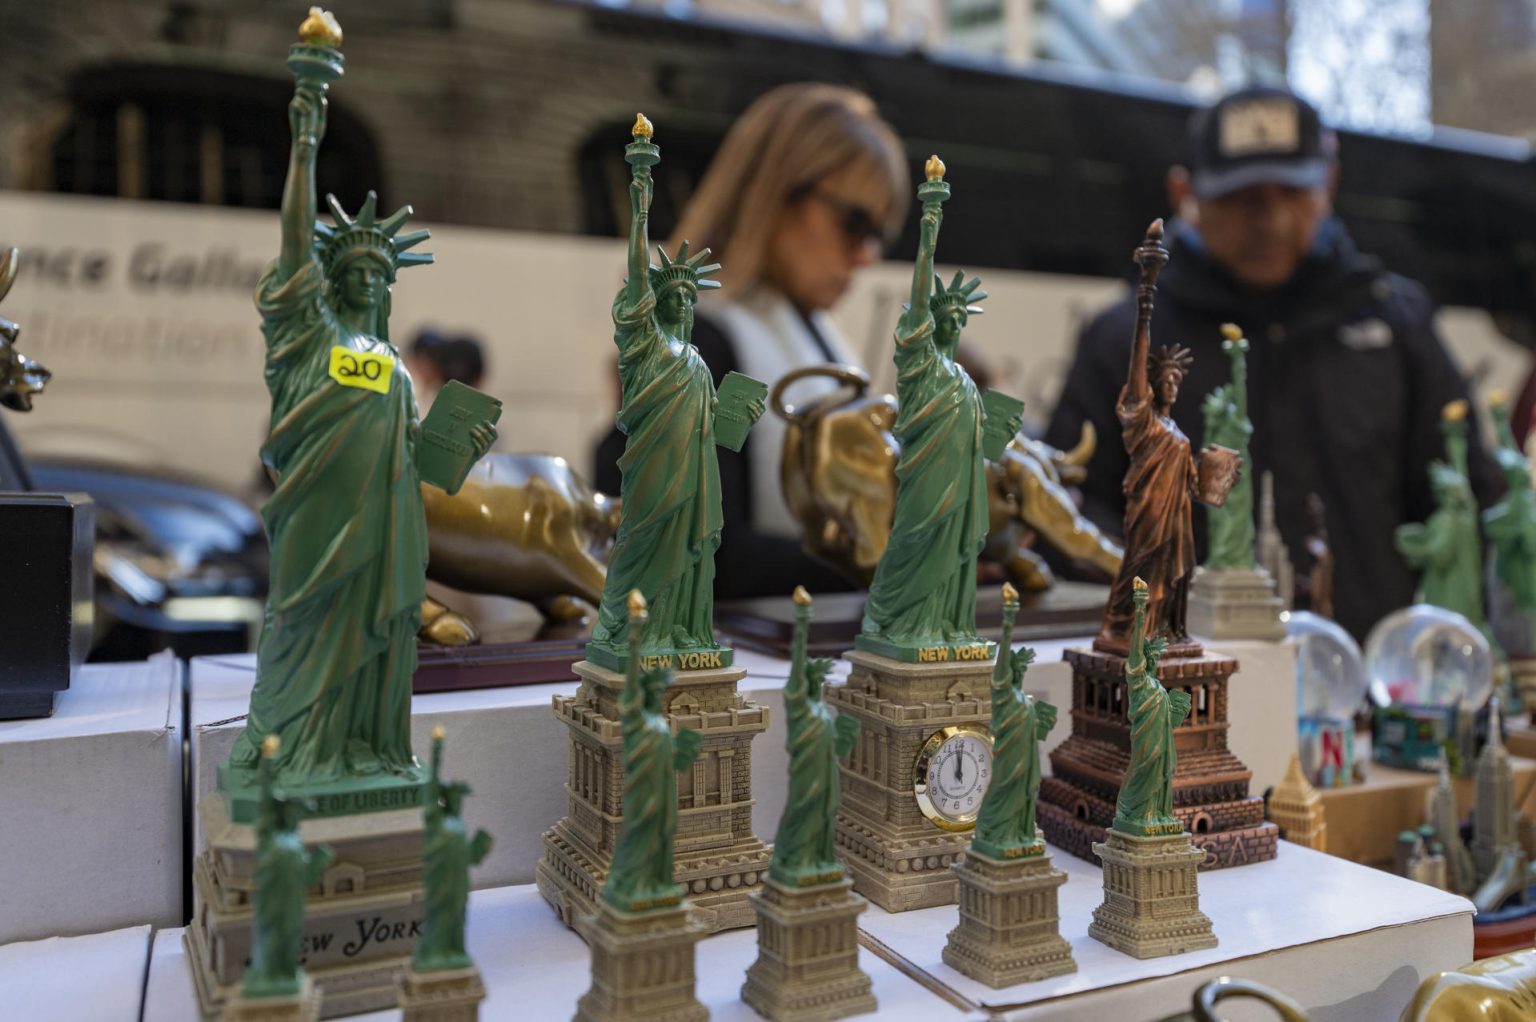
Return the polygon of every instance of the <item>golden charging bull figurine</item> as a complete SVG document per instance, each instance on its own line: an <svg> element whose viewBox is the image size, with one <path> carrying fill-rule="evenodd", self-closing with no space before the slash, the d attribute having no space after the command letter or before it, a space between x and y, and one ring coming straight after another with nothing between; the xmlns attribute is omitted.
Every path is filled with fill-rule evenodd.
<svg viewBox="0 0 1536 1022"><path fill-rule="evenodd" d="M584 616L578 599L595 607L600 600L606 575L606 562L618 524L619 500L596 491L562 458L550 455L489 454L474 467L458 492L451 496L436 488L423 487L430 548L429 579L464 591L507 596L535 604L549 623L573 622ZM449 646L477 641L473 625L430 598L424 606L421 638Z"/></svg>
<svg viewBox="0 0 1536 1022"><path fill-rule="evenodd" d="M852 580L868 586L889 538L896 497L895 469L901 449L892 432L898 405L892 394L869 394L869 376L855 366L819 365L796 369L779 380L770 396L770 407L787 422L780 475L786 504L801 525L807 551L834 565ZM998 461L988 462L989 532L982 559L1001 566L1010 583L1023 592L1039 592L1054 584L1049 568L1031 546L1038 537L1073 559L1089 564L1112 577L1118 572L1124 552L1078 511L1064 487L1082 481L1096 442L1091 425L1086 425L1077 448L1065 453L1038 441L1016 436ZM797 381L814 377L834 379L844 388L796 407L783 402L784 391Z"/></svg>

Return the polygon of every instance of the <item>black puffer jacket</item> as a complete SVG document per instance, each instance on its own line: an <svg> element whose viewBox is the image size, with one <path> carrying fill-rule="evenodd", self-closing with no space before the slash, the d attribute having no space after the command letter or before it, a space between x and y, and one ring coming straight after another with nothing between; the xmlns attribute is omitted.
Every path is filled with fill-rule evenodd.
<svg viewBox="0 0 1536 1022"><path fill-rule="evenodd" d="M1383 270L1375 260L1357 252L1341 224L1331 220L1289 284L1268 293L1245 289L1209 257L1196 231L1176 222L1170 226L1170 260L1160 276L1152 326L1153 349L1175 342L1191 348L1196 358L1174 409L1174 418L1198 450L1203 442L1203 397L1230 378L1229 361L1220 349L1222 322L1237 322L1251 343L1248 361L1250 416L1254 425L1251 478L1274 472L1277 521L1299 575L1310 567L1303 541L1311 530L1306 495L1316 491L1326 504L1328 532L1335 557L1335 610L1340 624L1360 639L1385 613L1413 602L1417 578L1394 548L1393 533L1399 524L1424 520L1434 507L1426 468L1444 453L1439 414L1447 401L1468 396L1466 386L1433 329L1433 303L1421 285ZM1118 536L1124 507L1120 484L1128 463L1113 406L1126 377L1136 311L1134 293L1096 317L1085 329L1045 439L1056 446L1071 447L1084 420L1093 421L1101 439L1084 488L1085 510L1096 523ZM1494 466L1474 436L1470 458L1473 485L1481 504L1495 499L1500 486ZM1196 535L1203 558L1206 536L1203 509L1196 508Z"/></svg>

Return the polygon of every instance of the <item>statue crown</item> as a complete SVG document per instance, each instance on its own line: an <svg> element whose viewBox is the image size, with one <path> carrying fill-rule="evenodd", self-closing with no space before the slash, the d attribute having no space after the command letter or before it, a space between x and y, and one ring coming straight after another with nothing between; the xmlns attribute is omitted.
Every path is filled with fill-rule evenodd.
<svg viewBox="0 0 1536 1022"><path fill-rule="evenodd" d="M334 225L316 221L314 239L315 253L328 277L357 255L372 254L387 264L389 278L392 282L398 268L426 264L435 261L432 254L406 251L430 237L430 232L424 229L401 234L397 233L414 210L407 204L382 221L376 218L377 194L370 190L364 203L355 216L349 216L333 194L326 195L326 202L335 220Z"/></svg>
<svg viewBox="0 0 1536 1022"><path fill-rule="evenodd" d="M674 258L669 257L664 248L658 244L657 251L661 266L649 266L649 274L651 286L658 296L668 288L685 285L695 290L714 289L721 286L718 281L705 279L722 268L718 263L705 264L712 251L707 247L690 256L690 242L684 239Z"/></svg>
<svg viewBox="0 0 1536 1022"><path fill-rule="evenodd" d="M1151 360L1149 374L1154 382L1167 372L1175 372L1182 378L1193 363L1194 359L1190 349L1176 345L1168 345L1161 348Z"/></svg>
<svg viewBox="0 0 1536 1022"><path fill-rule="evenodd" d="M951 282L947 287L936 273L934 279L934 289L930 299L930 310L936 315L946 307L957 306L963 309L967 315L980 315L984 310L979 306L970 303L981 301L988 297L987 292L978 290L981 283L979 276L965 282L963 271L957 271Z"/></svg>

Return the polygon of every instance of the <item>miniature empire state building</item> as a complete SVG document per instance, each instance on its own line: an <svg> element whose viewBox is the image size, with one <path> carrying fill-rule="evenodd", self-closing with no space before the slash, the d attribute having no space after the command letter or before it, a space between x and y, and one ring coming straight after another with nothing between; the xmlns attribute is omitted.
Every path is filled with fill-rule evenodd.
<svg viewBox="0 0 1536 1022"><path fill-rule="evenodd" d="M1038 820L1049 844L1096 863L1093 845L1104 841L1130 760L1131 734L1125 675L1133 577L1144 576L1151 589L1150 634L1163 636L1170 642L1158 675L1164 686L1188 693L1191 712L1173 731L1178 762L1172 788L1173 812L1206 855L1200 869L1215 869L1271 859L1276 855L1277 827L1264 819L1263 799L1250 794L1251 772L1228 748L1228 681L1239 665L1235 659L1208 652L1186 634L1185 610L1193 564L1192 499L1218 503L1226 497L1215 477L1233 478L1225 450L1212 447L1191 460L1189 444L1169 414L1190 357L1185 349L1166 348L1155 358L1148 353L1156 277L1169 255L1161 245L1162 221L1155 221L1134 257L1141 266L1136 330L1128 379L1117 406L1130 459L1127 476L1126 555L1106 608L1103 626L1091 649L1067 649L1063 657L1073 668L1072 734L1050 754L1053 775L1042 782Z"/></svg>
<svg viewBox="0 0 1536 1022"><path fill-rule="evenodd" d="M1268 807L1268 818L1279 827L1281 838L1318 851L1326 851L1326 823L1321 795L1308 781L1300 767L1299 755L1293 752L1286 774L1270 795Z"/></svg>

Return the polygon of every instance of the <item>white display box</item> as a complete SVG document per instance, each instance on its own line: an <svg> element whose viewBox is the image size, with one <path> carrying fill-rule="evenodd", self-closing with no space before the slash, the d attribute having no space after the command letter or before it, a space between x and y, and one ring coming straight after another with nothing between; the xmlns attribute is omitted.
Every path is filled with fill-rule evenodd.
<svg viewBox="0 0 1536 1022"><path fill-rule="evenodd" d="M0 1015L7 1019L55 1022L139 1022L146 967L150 949L151 928L148 924L104 933L12 943L0 947Z"/></svg>
<svg viewBox="0 0 1536 1022"><path fill-rule="evenodd" d="M471 897L467 925L467 949L481 970L488 997L480 1006L481 1020L519 1019L542 1022L571 1018L577 1001L590 985L590 955L584 942L556 918L532 885L475 892ZM760 1018L738 996L748 968L756 958L756 930L743 929L712 936L696 946L696 992L715 1022L756 1022ZM143 1022L201 1022L179 930L167 930L156 934L144 1003ZM861 1017L886 1022L961 1022L969 1017L866 950L860 949L860 965L871 977L879 1012ZM401 1019L398 1009L352 1017L370 1022Z"/></svg>
<svg viewBox="0 0 1536 1022"><path fill-rule="evenodd" d="M142 663L85 664L72 687L59 693L53 717L0 722L0 943L62 935L94 934L145 923L169 927L183 923L182 664L168 651Z"/></svg>
<svg viewBox="0 0 1536 1022"><path fill-rule="evenodd" d="M958 914L952 905L892 915L872 910L860 919L863 928L920 969L991 1017L1044 1022L1121 1019L1130 1022L1158 1019L1189 1007L1192 992L1207 980L1229 975L1264 983L1302 1003L1312 1022L1379 1022L1397 1018L1423 979L1439 971L1461 967L1472 959L1472 903L1456 895L1281 841L1275 860L1199 874L1200 908L1212 919L1217 948L1138 961L1087 936L1093 912L1103 901L1101 869L1052 847L1052 863L1069 877L1059 891L1060 933L1071 945L1078 972L996 991L944 965L941 953ZM1222 1003L1222 1017L1237 1021L1275 1018L1271 1009Z"/></svg>

